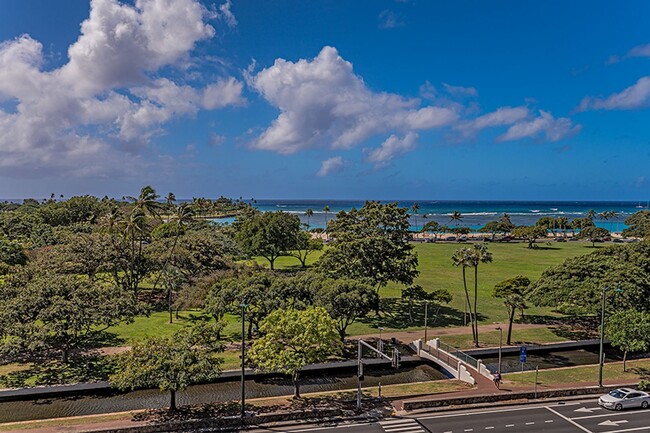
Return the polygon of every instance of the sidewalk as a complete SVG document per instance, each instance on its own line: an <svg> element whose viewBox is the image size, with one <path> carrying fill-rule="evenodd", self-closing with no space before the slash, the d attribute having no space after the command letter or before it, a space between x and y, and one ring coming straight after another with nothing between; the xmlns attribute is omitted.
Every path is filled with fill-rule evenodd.
<svg viewBox="0 0 650 433"><path fill-rule="evenodd" d="M395 338L403 343L407 344L418 339L424 338L424 329L408 331L382 331L382 339L388 339ZM454 335L471 334L471 329L468 325L461 327L447 327L429 328L427 332L427 338L432 339L438 337L443 337L446 335ZM538 328L545 328L549 326L544 324L513 323L513 330L531 329ZM360 335L347 337L350 339L374 339L378 338L379 334L378 332L374 334ZM495 324L490 325L479 325L479 333L494 331Z"/></svg>

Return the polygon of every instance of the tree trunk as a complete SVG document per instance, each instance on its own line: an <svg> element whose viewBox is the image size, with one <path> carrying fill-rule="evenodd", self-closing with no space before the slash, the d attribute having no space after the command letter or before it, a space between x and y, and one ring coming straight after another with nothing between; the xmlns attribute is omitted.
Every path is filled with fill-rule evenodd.
<svg viewBox="0 0 650 433"><path fill-rule="evenodd" d="M300 394L299 377L299 372L294 372L292 376L292 379L294 387L294 397L295 399L299 399L301 398Z"/></svg>
<svg viewBox="0 0 650 433"><path fill-rule="evenodd" d="M340 328L339 330L338 328L339 337L340 335L341 342L345 343L346 331L346 329L344 328Z"/></svg>
<svg viewBox="0 0 650 433"><path fill-rule="evenodd" d="M171 283L170 286L168 289L168 299L169 319L169 323L172 324L173 322L173 317L172 298L172 292Z"/></svg>
<svg viewBox="0 0 650 433"><path fill-rule="evenodd" d="M270 269L273 270L274 270L274 263L275 259L269 259L270 265Z"/></svg>
<svg viewBox="0 0 650 433"><path fill-rule="evenodd" d="M627 371L626 366L627 355L628 351L626 350L624 351L623 362L623 371L625 372Z"/></svg>
<svg viewBox="0 0 650 433"><path fill-rule="evenodd" d="M408 302L409 312L409 323L411 324L413 323L413 319L412 315L413 311L412 299L409 298Z"/></svg>
<svg viewBox="0 0 650 433"><path fill-rule="evenodd" d="M177 410L176 401L176 391L174 390L170 390L170 408L168 408L172 411L176 411Z"/></svg>
<svg viewBox="0 0 650 433"><path fill-rule="evenodd" d="M249 340L252 339L252 335L253 321L249 321L247 333L247 337Z"/></svg>
<svg viewBox="0 0 650 433"><path fill-rule="evenodd" d="M477 313L478 283L477 279L478 277L478 263L474 268L474 305L474 314L475 334L475 347L479 348L479 333L478 326Z"/></svg>
<svg viewBox="0 0 650 433"><path fill-rule="evenodd" d="M465 267L463 267L463 281L466 298L467 308L469 309L470 323L471 321L473 339L476 340L476 336L475 327L474 323L472 319L472 311L471 304L467 287L467 285Z"/></svg>
<svg viewBox="0 0 650 433"><path fill-rule="evenodd" d="M511 337L513 324L515 312L515 308L514 305L509 313L509 324L507 336L507 345L511 345Z"/></svg>
<svg viewBox="0 0 650 433"><path fill-rule="evenodd" d="M68 349L67 347L63 349L62 354L62 363L67 364L69 361L69 347Z"/></svg>

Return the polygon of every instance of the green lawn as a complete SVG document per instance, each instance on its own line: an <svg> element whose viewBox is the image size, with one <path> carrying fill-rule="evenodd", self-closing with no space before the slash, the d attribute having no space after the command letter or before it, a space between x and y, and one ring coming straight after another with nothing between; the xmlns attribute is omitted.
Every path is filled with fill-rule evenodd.
<svg viewBox="0 0 650 433"><path fill-rule="evenodd" d="M544 370L539 370L538 384L550 386L557 385L575 383L584 383L597 382L598 378L598 365L589 365L585 366L569 367ZM639 360L628 361L627 366L627 372L623 372L623 362L618 362L606 363L603 369L603 381L617 381L621 382L636 381L643 379L650 380L650 359ZM512 373L504 375L504 379L508 381L507 386L530 386L534 384L535 378L535 372L516 373Z"/></svg>
<svg viewBox="0 0 650 433"><path fill-rule="evenodd" d="M513 330L511 343L516 346L521 345L526 345L565 341L567 340L563 333L557 333L555 327L549 328L533 328L529 329ZM474 347L471 332L466 334L440 336L441 341L461 349L469 349ZM498 347L500 335L498 331L480 332L479 337L480 347L484 348L489 347ZM506 344L504 332L504 339L503 344ZM432 338L436 336L430 334Z"/></svg>
<svg viewBox="0 0 650 433"><path fill-rule="evenodd" d="M567 258L592 252L590 244L582 242L562 243L553 243L550 247L542 243L538 249L527 249L525 243L492 243L487 246L493 255L493 262L479 265L479 322L486 324L507 321L505 308L500 300L491 297L493 286L500 281L520 274L536 280L546 268L561 263ZM469 245L455 244L415 244L415 250L418 255L420 275L415 282L426 289L447 288L454 298L450 305L430 311L429 326L462 326L463 294L461 269L452 266L451 257L456 250ZM347 328L350 335L374 334L378 326L389 329L409 330L423 328L423 311L421 307L415 311L413 323L408 323L406 305L392 298L399 298L401 287L393 283L380 291L385 312L381 317L371 316ZM148 335L168 335L178 328L200 318L206 318L198 312L183 312L180 320L170 326L167 313L157 312L148 317L141 317L131 324L117 326L110 329L120 339L128 341ZM225 336L232 339L240 339L240 326L237 316L228 315L226 319ZM276 269L296 269L300 267L299 261L292 257L282 257L276 260ZM525 313L529 316L555 316L548 308L531 308ZM544 342L554 338L549 330L547 335L539 335L529 341ZM321 253L316 251L309 259L309 263L313 263ZM469 269L468 276L469 284L473 285L473 272ZM259 263L268 265L268 261L262 258L256 258ZM486 337L494 340L494 334ZM558 342L564 338L557 337Z"/></svg>

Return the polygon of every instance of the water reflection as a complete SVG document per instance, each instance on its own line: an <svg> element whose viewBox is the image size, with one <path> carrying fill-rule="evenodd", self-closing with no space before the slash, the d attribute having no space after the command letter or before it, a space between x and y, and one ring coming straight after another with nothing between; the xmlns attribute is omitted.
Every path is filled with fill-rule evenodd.
<svg viewBox="0 0 650 433"><path fill-rule="evenodd" d="M581 365L598 364L598 349L590 350L581 349L577 350L548 352L528 352L527 362L524 365L524 370L535 370L537 365L541 369L567 367ZM513 355L503 356L501 369L503 373L507 373L521 371L522 365L519 360L519 355ZM485 365L493 372L497 371L498 367L498 356L491 356L482 359ZM616 361L621 359L619 355L609 349L606 358L606 362Z"/></svg>
<svg viewBox="0 0 650 433"><path fill-rule="evenodd" d="M114 393L107 395L98 395L0 403L0 422L6 422L126 411L138 409L163 407L169 404L169 395L156 390L143 390L122 394ZM363 387L377 386L379 382L384 385L446 379L444 374L428 365L409 366L398 369L366 369ZM219 383L193 386L182 392L178 393L177 398L180 405L209 403L217 401L236 400L240 398L240 382L223 382ZM339 373L336 377L329 375L311 375L301 379L301 393L352 389L356 387L356 375L352 371ZM273 377L256 380L247 380L246 385L247 398L267 397L292 394L293 388L290 378L280 377Z"/></svg>

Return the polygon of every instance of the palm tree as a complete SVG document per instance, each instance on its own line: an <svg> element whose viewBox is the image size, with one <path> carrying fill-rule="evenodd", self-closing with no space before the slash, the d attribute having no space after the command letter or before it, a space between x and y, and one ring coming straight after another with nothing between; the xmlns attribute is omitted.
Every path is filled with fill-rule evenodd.
<svg viewBox="0 0 650 433"><path fill-rule="evenodd" d="M504 213L500 216L499 221L499 222L510 225L512 225L512 222L509 214L508 213Z"/></svg>
<svg viewBox="0 0 650 433"><path fill-rule="evenodd" d="M610 233L613 232L613 220L617 217L618 213L614 210L612 210L608 212L608 216L611 221L612 221L610 224Z"/></svg>
<svg viewBox="0 0 650 433"><path fill-rule="evenodd" d="M466 270L467 267L471 266L471 255L472 251L468 248L461 248L463 249L456 250L452 257L452 262L454 266L461 267L462 271L464 289L466 297L464 305L464 326L467 322L467 311L469 308L470 319L472 330L473 339L475 340L476 333L474 323L468 289L467 287Z"/></svg>
<svg viewBox="0 0 650 433"><path fill-rule="evenodd" d="M328 214L330 210L330 209L329 205L325 205L323 209L323 210L325 213L325 228L326 240L327 238L327 232L328 218Z"/></svg>
<svg viewBox="0 0 650 433"><path fill-rule="evenodd" d="M482 243L475 244L473 249L470 253L470 264L474 269L474 307L473 305L474 315L473 319L475 326L475 338L474 343L475 347L479 347L479 337L477 315L478 282L478 267L480 263L488 263L493 261L492 254L488 249L486 245Z"/></svg>
<svg viewBox="0 0 650 433"><path fill-rule="evenodd" d="M459 211L455 210L454 210L450 216L450 218L449 222L451 222L455 221L457 226L459 222L461 222L463 218L462 214Z"/></svg>
<svg viewBox="0 0 650 433"><path fill-rule="evenodd" d="M310 219L313 215L314 213L312 209L310 208L309 208L305 211L305 215L306 215L308 220L307 225L307 229L309 229L310 225Z"/></svg>
<svg viewBox="0 0 650 433"><path fill-rule="evenodd" d="M414 202L411 207L411 209L413 212L415 223L415 230L417 233L418 229L417 218L418 212L420 208L419 204Z"/></svg>
<svg viewBox="0 0 650 433"><path fill-rule="evenodd" d="M596 212L592 209L591 209L586 212L586 218L587 218L593 221L594 220L596 216Z"/></svg>
<svg viewBox="0 0 650 433"><path fill-rule="evenodd" d="M567 217L559 217L555 219L558 227L563 233L563 237L567 238L566 237L566 231L569 225L569 222Z"/></svg>

